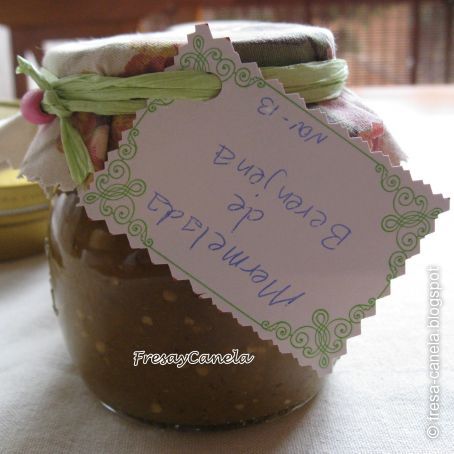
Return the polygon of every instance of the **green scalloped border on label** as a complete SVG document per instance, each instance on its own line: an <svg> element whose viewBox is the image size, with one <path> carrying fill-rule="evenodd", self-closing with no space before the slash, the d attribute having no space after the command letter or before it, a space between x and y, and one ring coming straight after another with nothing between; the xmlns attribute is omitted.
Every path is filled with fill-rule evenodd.
<svg viewBox="0 0 454 454"><path fill-rule="evenodd" d="M320 368L325 369L331 365L333 356L342 350L355 325L359 324L366 314L374 308L377 300L387 294L391 279L395 278L403 268L410 253L418 247L420 239L431 231L430 220L434 220L443 210L439 208L429 209L427 198L422 195L416 195L410 187L402 186L400 176L390 173L370 152L366 153L363 149L350 141L336 130L262 78L251 75L251 71L246 67L237 67L232 59L223 56L221 49L214 47L204 50L204 37L196 34L192 36L194 51L181 55L180 64L182 69L209 71L208 60L212 59L216 64L216 74L224 83L233 77L236 85L244 89L254 85L260 88L267 87L271 89L282 98L296 106L350 145L372 162L379 177L379 184L384 191L394 193L392 211L382 219L381 227L384 232L395 234L397 250L388 258L388 272L383 289L377 296L369 298L367 304L358 304L351 307L348 316L331 319L328 311L322 307L314 311L311 318L313 323L295 328L286 320L272 322L268 320L257 320L220 294L155 248L153 240L148 233L148 227L145 221L134 217L135 209L133 198L143 195L147 188L146 182L132 177L127 161L133 159L137 152L137 144L135 139L140 133L139 126L145 116L173 103L173 99L152 99L146 109L128 132L126 142L120 146L118 154L120 158L110 162L106 174L95 176L96 191L85 192L83 201L89 205L99 201L99 210L103 217L112 217L118 224L126 225L130 235L139 237L144 247L150 249L235 310L241 313L258 327L273 333L278 340L288 340L289 344L306 358L318 358ZM111 208L109 201L124 200L126 204ZM116 183L110 184L111 179L115 180L126 179L124 184ZM407 209L412 205L416 205L418 209Z"/></svg>

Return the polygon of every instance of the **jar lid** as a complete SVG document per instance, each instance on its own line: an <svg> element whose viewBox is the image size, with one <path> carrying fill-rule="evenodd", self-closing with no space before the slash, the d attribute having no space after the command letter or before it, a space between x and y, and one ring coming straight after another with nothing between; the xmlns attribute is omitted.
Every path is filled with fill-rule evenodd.
<svg viewBox="0 0 454 454"><path fill-rule="evenodd" d="M129 76L147 72L162 71L166 67L171 65L179 46L187 43L187 34L194 32L194 24L181 24L162 32L120 35L107 38L86 40L65 43L50 49L43 58L43 66L57 77L62 77L74 74L91 73L113 76ZM320 27L298 24L249 21L210 21L209 25L214 38L229 36L235 49L240 55L243 62L255 62L260 66L279 66L331 59L335 57L335 48L334 37L330 30Z"/></svg>
<svg viewBox="0 0 454 454"><path fill-rule="evenodd" d="M123 110L112 109L115 103L100 106L103 95L90 86L91 94L78 99L85 89L80 85L65 99L64 86L79 80L105 82L89 74L118 78L115 83L122 84L125 77L161 72L173 65L174 59L182 45L186 45L188 38L195 30L194 24L181 24L163 32L122 35L107 38L67 42L48 50L43 60L43 69L36 71L24 59L20 59L19 71L34 77L48 79L51 86L61 87L62 95L56 90L48 90L45 85L39 87L49 93L46 112L57 115L65 125L70 121L74 128L64 128L68 136L64 140L71 150L61 141L59 123L54 121L42 127L28 149L27 156L21 167L23 174L38 182L47 190L57 186L64 191L71 191L86 180L93 169L98 170L103 167L108 151L117 148L123 132L132 127L135 113L146 105L146 97L136 97L126 100L130 104ZM209 23L210 37L228 39L244 63L255 62L272 78L282 80L277 74L300 67L334 68L341 60L335 59L335 46L332 32L323 28L298 24L244 21L215 21ZM354 138L360 136L376 151L380 150L397 161L402 155L390 137L382 140L385 132L381 120L344 87L347 71L344 66L342 71L332 70L336 83L328 83L324 74L313 83L300 76L302 81L318 89L318 83L337 89L331 96L308 98L293 86L289 92L297 92L306 100L309 109L318 107L329 116L329 122L343 124ZM67 161L68 155L79 159L69 158L71 170ZM106 98L107 103L113 100Z"/></svg>
<svg viewBox="0 0 454 454"><path fill-rule="evenodd" d="M22 257L43 251L44 239L47 228L48 212L49 204L42 190L38 184L30 182L24 178L18 178L19 170L8 168L0 169L0 261Z"/></svg>
<svg viewBox="0 0 454 454"><path fill-rule="evenodd" d="M14 180L20 171L10 169L0 171L0 261L14 259L42 252L44 248L44 239L46 234L48 222L48 203L40 187L23 179Z"/></svg>
<svg viewBox="0 0 454 454"><path fill-rule="evenodd" d="M12 222L17 222L15 216L33 212L47 210L48 206L48 202L42 190L37 183L30 182L24 178L18 178L19 174L19 170L10 168L0 169L0 224Z"/></svg>

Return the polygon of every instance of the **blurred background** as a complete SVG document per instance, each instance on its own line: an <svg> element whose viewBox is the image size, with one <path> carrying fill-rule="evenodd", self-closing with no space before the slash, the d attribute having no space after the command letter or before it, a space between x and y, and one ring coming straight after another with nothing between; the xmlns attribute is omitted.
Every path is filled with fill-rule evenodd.
<svg viewBox="0 0 454 454"><path fill-rule="evenodd" d="M125 2L113 2L109 0L85 0L56 2L51 0L10 1L2 0L0 10L0 55L2 63L0 67L0 100L21 96L26 89L24 78L15 78L13 70L15 63L14 55L18 54L30 56L31 52L39 62L46 47L56 40L86 37L97 37L137 31L141 32L162 30L175 23L221 19L254 19L306 23L325 26L333 31L337 40L338 56L348 60L351 74L349 85L445 84L454 82L454 0L387 0L381 1L357 0L178 0L151 1L147 0L129 0Z"/></svg>

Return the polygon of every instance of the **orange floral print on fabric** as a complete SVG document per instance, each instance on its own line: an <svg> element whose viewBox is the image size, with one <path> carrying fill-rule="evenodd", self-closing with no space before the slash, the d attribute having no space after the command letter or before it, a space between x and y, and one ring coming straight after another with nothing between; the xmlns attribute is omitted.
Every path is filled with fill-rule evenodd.
<svg viewBox="0 0 454 454"><path fill-rule="evenodd" d="M164 71L165 68L172 65L174 61L174 57L177 53L177 46L172 46L167 49L163 49L163 53L157 55L156 50L150 49L145 49L130 59L126 65L122 76L130 76L147 73L151 73Z"/></svg>
<svg viewBox="0 0 454 454"><path fill-rule="evenodd" d="M136 115L134 114L130 114L128 115L123 115L113 116L111 124L109 137L108 148L109 151L118 148L118 145L122 138L122 133L127 130L132 128Z"/></svg>
<svg viewBox="0 0 454 454"><path fill-rule="evenodd" d="M167 67L174 63L174 57L178 51L178 45L171 45L167 47L159 49L159 55L156 50L148 47L142 47L137 54L130 59L126 65L122 76L132 76L146 73L161 72ZM135 119L135 114L123 115L113 116L110 129L108 148L110 150L116 149L122 137L122 132L131 128Z"/></svg>
<svg viewBox="0 0 454 454"><path fill-rule="evenodd" d="M86 146L95 169L100 170L104 168L104 163L107 156L107 151L117 148L122 136L122 132L132 127L136 114L120 115L111 117L101 116L91 113L81 113L72 114L71 120L74 127L79 131ZM128 61L121 76L125 77L147 73L158 72L162 71L167 67L173 64L174 58L178 51L178 46L169 44L166 48L156 49L142 46L134 56ZM57 142L57 149L63 153L63 149L60 137Z"/></svg>
<svg viewBox="0 0 454 454"><path fill-rule="evenodd" d="M107 154L107 148L109 137L109 133L110 117L97 115L90 113L81 112L73 114L71 120L74 127L79 131L86 146L95 169L95 170L99 170L103 169Z"/></svg>

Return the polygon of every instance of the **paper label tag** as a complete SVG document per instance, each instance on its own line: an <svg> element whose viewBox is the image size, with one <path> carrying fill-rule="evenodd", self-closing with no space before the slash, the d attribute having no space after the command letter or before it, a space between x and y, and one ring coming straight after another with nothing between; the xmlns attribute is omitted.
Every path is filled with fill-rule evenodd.
<svg viewBox="0 0 454 454"><path fill-rule="evenodd" d="M440 195L433 195L429 186L413 179L400 167L392 167L387 157L379 153L371 153L366 143L359 139L351 139L344 128L330 124L319 110L308 110L299 95L286 95L280 82L264 80L256 64L243 64L228 39L213 39L207 25L201 25L188 38L189 44L181 48L172 70L193 69L214 73L222 80L222 91L210 101L150 100L146 110L139 112L133 128L125 133L119 150L110 152L105 170L97 172L89 190L80 193L82 203L91 219L105 219L111 234L126 233L133 248L147 248L153 264L168 264L174 277L189 280L195 293L212 300L219 310L231 312L240 324L252 327L262 339L271 339L283 353L290 353L303 365L310 365L322 375L330 371L335 360L346 351L347 338L359 334L361 319L374 314L377 299L389 293L391 279L404 273L405 260L419 251L419 239L434 230L434 220L439 213L448 209L449 201Z"/></svg>

